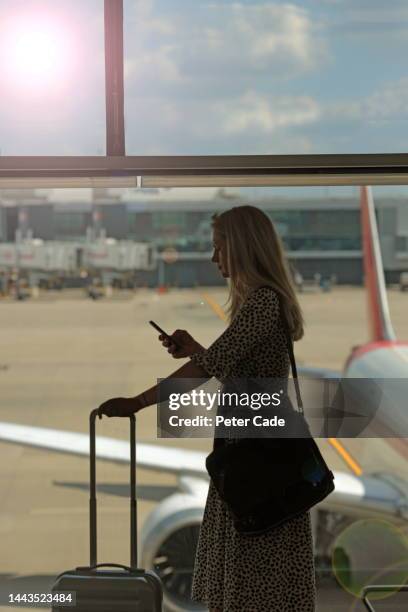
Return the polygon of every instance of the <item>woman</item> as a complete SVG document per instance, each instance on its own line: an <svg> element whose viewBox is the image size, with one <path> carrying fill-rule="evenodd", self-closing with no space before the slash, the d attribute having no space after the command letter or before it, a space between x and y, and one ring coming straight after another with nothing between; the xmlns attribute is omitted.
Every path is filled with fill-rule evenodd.
<svg viewBox="0 0 408 612"><path fill-rule="evenodd" d="M170 376L178 378L287 378L289 373L289 360L284 329L280 315L278 295L294 341L303 337L303 320L280 242L272 223L267 215L254 206L239 206L213 217L213 234L214 252L212 260L218 267L223 277L230 279L229 309L230 324L221 336L206 350L185 331L178 330L171 336L176 344L158 336L174 357L190 357L189 361ZM197 548L192 593L193 600L205 603L212 612L314 612L316 600L312 531L309 511L266 533L254 537L240 535L235 529L229 512L210 481L207 500ZM103 403L99 413L111 416L125 416L157 401L156 385L135 398L119 398Z"/></svg>

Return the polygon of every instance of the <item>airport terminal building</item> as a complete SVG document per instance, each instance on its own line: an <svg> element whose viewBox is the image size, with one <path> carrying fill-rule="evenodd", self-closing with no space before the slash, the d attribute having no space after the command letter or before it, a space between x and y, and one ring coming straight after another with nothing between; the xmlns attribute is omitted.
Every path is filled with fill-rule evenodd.
<svg viewBox="0 0 408 612"><path fill-rule="evenodd" d="M264 210L274 222L287 250L291 265L307 280L318 274L323 278L331 278L342 284L361 284L363 280L359 201L357 197L334 197L328 193L326 198L284 197L267 193L249 196L243 192L215 189L181 189L110 190L103 189L47 191L21 190L0 190L0 243L13 243L17 234L44 241L82 244L98 235L127 245L131 241L149 243L156 251L156 265L139 277L141 282L154 286L158 283L173 286L217 285L222 281L210 261L212 248L211 233L211 215L234 206L251 203ZM387 282L397 282L400 272L408 270L408 210L405 197L376 197L375 202L382 254Z"/></svg>

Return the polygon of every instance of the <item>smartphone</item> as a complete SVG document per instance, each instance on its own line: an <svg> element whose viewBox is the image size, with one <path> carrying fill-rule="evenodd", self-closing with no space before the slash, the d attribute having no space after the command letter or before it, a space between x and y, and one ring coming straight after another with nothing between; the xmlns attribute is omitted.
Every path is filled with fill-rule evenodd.
<svg viewBox="0 0 408 612"><path fill-rule="evenodd" d="M168 334L153 321L151 319L148 323L158 331L167 339L171 342L177 347L178 347L178 345L169 334Z"/></svg>

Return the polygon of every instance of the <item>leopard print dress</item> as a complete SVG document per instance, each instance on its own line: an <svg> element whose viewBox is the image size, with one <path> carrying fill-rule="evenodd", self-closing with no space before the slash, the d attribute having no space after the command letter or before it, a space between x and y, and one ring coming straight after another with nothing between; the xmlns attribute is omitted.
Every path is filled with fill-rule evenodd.
<svg viewBox="0 0 408 612"><path fill-rule="evenodd" d="M192 599L206 604L209 608L227 612L314 612L316 604L316 590L311 519L309 512L304 513L267 533L256 536L240 535L234 527L230 513L210 481L209 489L196 554L192 591ZM281 321L277 294L271 287L261 287L252 291L227 329L206 351L192 355L191 360L202 367L208 374L222 380L227 377L287 378L289 371L289 358L286 346L285 332Z"/></svg>

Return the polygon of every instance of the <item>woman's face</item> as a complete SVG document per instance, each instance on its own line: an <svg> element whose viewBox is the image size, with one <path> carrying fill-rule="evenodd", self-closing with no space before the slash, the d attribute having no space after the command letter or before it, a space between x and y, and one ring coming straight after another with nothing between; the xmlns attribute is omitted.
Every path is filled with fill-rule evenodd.
<svg viewBox="0 0 408 612"><path fill-rule="evenodd" d="M228 278L229 274L227 260L226 248L226 244L225 240L220 233L214 230L213 235L213 246L214 250L212 258L212 262L216 263L219 270L224 278Z"/></svg>

